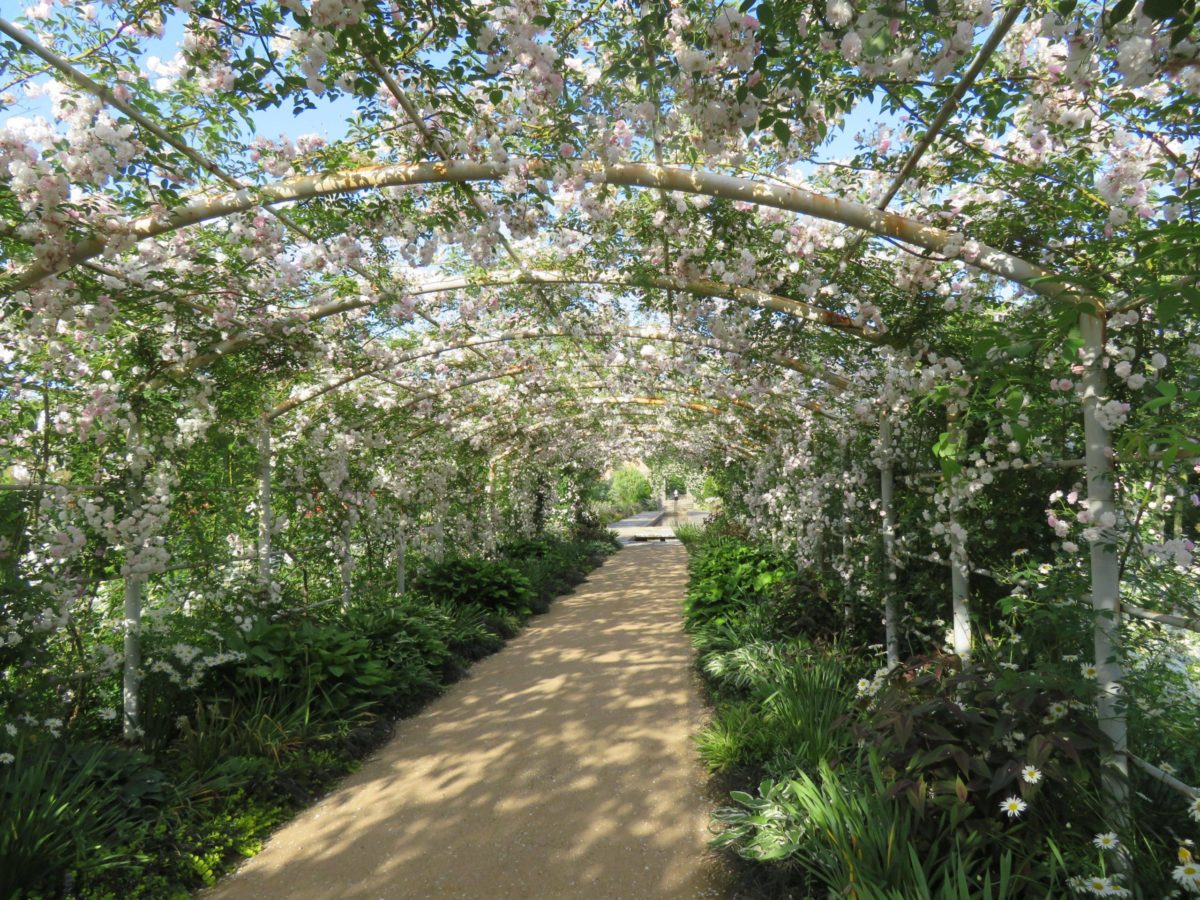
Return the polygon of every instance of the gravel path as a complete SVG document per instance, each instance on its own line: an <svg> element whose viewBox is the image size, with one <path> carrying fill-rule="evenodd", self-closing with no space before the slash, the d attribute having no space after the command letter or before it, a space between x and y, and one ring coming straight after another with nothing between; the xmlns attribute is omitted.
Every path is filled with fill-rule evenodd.
<svg viewBox="0 0 1200 900"><path fill-rule="evenodd" d="M688 738L705 714L692 667L692 650L680 624L679 605L686 583L686 550L677 544L626 547L603 564L575 593L563 598L499 653L476 664L469 675L420 713L399 725L394 739L334 792L275 834L262 852L204 897L228 900L363 898L684 898L725 896L720 867L706 851L707 825L706 778Z"/></svg>

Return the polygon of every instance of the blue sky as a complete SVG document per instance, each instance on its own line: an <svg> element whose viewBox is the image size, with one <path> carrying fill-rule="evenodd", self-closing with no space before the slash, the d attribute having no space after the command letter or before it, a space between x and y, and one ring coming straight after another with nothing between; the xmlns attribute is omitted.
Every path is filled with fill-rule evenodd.
<svg viewBox="0 0 1200 900"><path fill-rule="evenodd" d="M312 97L316 107L294 115L290 104L254 113L255 134L272 139L285 135L294 139L303 134L317 134L332 142L346 136L348 121L357 113L354 98L345 96L331 97ZM834 134L820 152L821 158L838 158L852 155L854 148L853 135L869 126L881 116L877 104L861 104L848 118L843 131ZM167 61L176 54L183 31L184 16L176 15L167 20L163 38L145 42L144 60L153 56ZM0 111L0 120L16 115L48 115L48 104L40 99L30 100L18 95L17 103L5 110ZM0 0L0 5L6 5L9 0ZM252 135L246 134L247 142Z"/></svg>

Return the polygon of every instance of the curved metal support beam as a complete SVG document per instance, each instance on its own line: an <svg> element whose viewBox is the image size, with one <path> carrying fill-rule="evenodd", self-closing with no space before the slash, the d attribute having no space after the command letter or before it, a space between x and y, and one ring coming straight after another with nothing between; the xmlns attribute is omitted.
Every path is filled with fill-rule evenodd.
<svg viewBox="0 0 1200 900"><path fill-rule="evenodd" d="M266 205L301 201L320 197L394 187L501 180L517 166L524 165L531 175L552 176L553 168L541 160L511 163L454 160L370 166L336 172L291 177L251 189L232 191L214 198L197 198L178 207L136 219L123 230L123 239L143 240ZM635 163L600 164L594 161L582 164L581 175L589 183L648 188L708 196L785 210L839 223L941 254L956 234L901 215L862 204L792 187L703 171ZM972 265L1018 284L1052 298L1080 296L1048 270L996 248L981 244ZM20 290L103 253L109 241L95 236L79 242L60 259L39 261L10 279L7 291Z"/></svg>
<svg viewBox="0 0 1200 900"><path fill-rule="evenodd" d="M520 374L530 368L528 363L508 367L500 371L484 373L416 395L403 404L394 408L394 412L404 412L423 402L456 393L464 388ZM721 398L729 403L732 408L722 408L709 403L673 401L671 405L684 406L696 411L722 415L726 414L735 415L744 426L745 420L743 412L762 419L779 417L777 413L769 413L744 401L733 398ZM568 386L552 387L539 391L537 395L563 394L612 386L608 381L579 382ZM804 408L830 419L834 419L816 402L805 402ZM660 385L657 390L691 395L709 399L699 392L678 390ZM605 398L576 397L577 402L593 405L604 402ZM354 379L347 379L339 383L335 382L320 393L327 393ZM271 422L276 417L269 413L265 418ZM429 429L420 429L413 436L423 434ZM664 405L647 401L642 405ZM479 406L471 406L468 411L478 410ZM613 368L629 369L628 365ZM374 373L364 373L361 377ZM294 409L297 403L288 409Z"/></svg>
<svg viewBox="0 0 1200 900"><path fill-rule="evenodd" d="M636 395L612 395L599 397L571 397L575 402L582 405L637 404L648 406L674 406L712 415L734 415L744 423L743 417L737 413L743 411L762 417L764 411L743 401L727 399L733 408L726 408L699 401L684 401L667 398L652 398ZM528 365L509 366L502 371L486 373L415 396L405 403L397 407L395 411L404 412L424 401L446 396L472 386L520 374L529 369ZM538 396L573 393L578 391L613 387L608 381L578 382L569 386L549 388L539 391ZM660 386L658 390L670 393L678 393L694 396L705 396L697 392L678 390ZM477 405L469 410L478 410ZM487 407L489 412L495 407Z"/></svg>
<svg viewBox="0 0 1200 900"><path fill-rule="evenodd" d="M509 446L497 456L497 460L504 458L521 448L515 441L557 426L563 421L575 421L590 414L585 410L555 420L536 424L519 432L506 435L501 439L494 442L492 446ZM626 421L629 430L639 435L652 434L678 439L678 433L640 421ZM752 459L757 449L746 444L724 442L720 445L720 449L735 451L737 455L745 459ZM475 434L483 434L488 429L483 429Z"/></svg>
<svg viewBox="0 0 1200 900"><path fill-rule="evenodd" d="M547 338L574 338L577 333L534 330L530 329L498 335L435 348L389 360L376 365L350 371L304 394L293 397L279 403L266 414L266 420L272 421L308 403L365 377L369 377L395 366L460 350L493 344ZM744 351L729 347L715 340L695 338L660 330L621 328L610 332L602 331L587 332L590 336L624 338L675 343L753 358L757 361L794 371L824 381L830 390L839 393L850 386L850 380L842 375L826 371L789 357L779 356L752 357ZM813 411L825 413L819 405L808 405Z"/></svg>
<svg viewBox="0 0 1200 900"><path fill-rule="evenodd" d="M672 290L708 297L734 300L750 306L774 310L876 343L883 339L880 335L855 323L844 315L787 297L753 289L735 287L704 279L677 279L664 276L637 277L608 273L577 274L543 270L504 270L476 276L456 276L417 285L403 291L409 297L480 287L496 287L522 284L537 285L580 285L593 284L634 288ZM262 333L243 330L227 338L151 383L160 386L164 377L184 375L255 343L262 337ZM375 306L380 301L358 299L326 303L304 311L302 317L305 322L318 321L332 316Z"/></svg>
<svg viewBox="0 0 1200 900"><path fill-rule="evenodd" d="M494 442L493 447L505 444L552 427L561 427L561 423L577 421L594 415L592 410L579 410L574 412L557 415L551 420L535 423L521 428L505 436L505 439ZM755 445L730 442L726 441L721 444L721 449L735 450L744 458L752 458L759 447ZM511 423L493 423L476 430L462 439L469 442L486 433ZM634 420L623 420L622 425L638 431L648 430L645 422ZM656 406L645 404L616 404L631 406L650 414ZM436 429L438 425L429 427L411 435L410 442ZM672 435L677 439L679 433L666 431L660 428L649 429L654 433ZM454 421L460 421L465 416L455 417ZM467 412L476 412L478 408L471 408Z"/></svg>

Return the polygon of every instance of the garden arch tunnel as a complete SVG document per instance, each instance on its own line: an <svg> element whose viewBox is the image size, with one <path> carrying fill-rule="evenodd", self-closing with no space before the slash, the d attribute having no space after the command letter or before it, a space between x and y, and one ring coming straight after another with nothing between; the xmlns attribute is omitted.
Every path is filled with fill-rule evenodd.
<svg viewBox="0 0 1200 900"><path fill-rule="evenodd" d="M48 282L56 282L74 266L203 224L262 210L279 218L285 228L316 244L333 236L312 237L312 228L277 207L314 201L334 201L357 193L386 201L404 199L400 189L442 184L497 183L509 178L574 179L596 185L643 188L662 196L692 194L817 217L951 258L964 253L964 235L837 196L706 171L664 165L657 112L652 137L656 165L590 160L564 166L547 160L487 162L450 159L443 141L406 99L403 88L369 52L362 58L380 77L419 133L422 154L442 156L441 161L374 165L286 178L260 184L244 183L151 120L127 99L85 77L74 65L9 24L0 21L0 30L56 69L69 81L115 108L233 191L218 197L196 197L127 224L118 221L116 239L83 238L64 254L51 253L5 278L3 288L17 307L37 307L41 299L31 299ZM1013 253L980 244L964 254L973 269L1004 278L1045 298L1078 307L1079 358L1069 361L1079 367L1089 518L1102 522L1115 515L1111 416L1098 413L1107 396L1105 309L1099 298ZM359 311L393 298L503 285L533 287L585 285L686 292L703 297L723 297L800 317L843 333L879 340L843 314L763 291L662 275L621 276L535 269L523 264L507 236L500 240L518 265L513 270L447 278L410 288L378 290L379 297L329 300L307 306L290 321L296 327L331 316ZM1116 700L1122 674L1114 658L1114 641L1120 625L1118 558L1096 541L1090 551L1091 593L1096 616L1095 653L1103 685L1101 721L1116 749L1117 769L1126 769L1123 719ZM241 349L270 347L277 335L238 326L228 334L148 380L153 389L186 391L189 376L201 375ZM890 502L894 488L889 450L897 424L891 383L883 385L868 412L878 428L878 461L887 565L894 567ZM270 487L270 422L310 401L387 370L368 370L357 356L331 358L330 381L306 394L276 403L266 415L266 486ZM832 363L789 358L785 349L752 345L738 352L761 363L796 371L845 390L853 375L825 372ZM944 125L972 81L1023 10L1008 9L944 105L938 119ZM955 648L965 656L971 647L966 599L966 555L961 537L953 548ZM453 348L482 356L484 343L512 344L518 337L473 336L467 327ZM936 124L904 161L884 207L942 126ZM690 337L648 337L724 352L721 336L698 332ZM665 396L642 394L607 394L611 402L624 397L631 407L666 404ZM384 277L349 259L344 266L377 289ZM127 580L128 619L136 626L139 577ZM681 407L725 422L706 401L684 401ZM487 418L495 410L467 401L464 414ZM894 629L888 626L888 662L898 660ZM943 448L956 446L957 425L951 420ZM132 507L136 507L143 489L131 478ZM659 83L650 78L646 84L660 107ZM270 521L259 536L263 548L270 543ZM128 644L127 663L136 665L136 648ZM478 375L478 385L507 375ZM688 384L689 373L680 369L680 391ZM416 363L422 352L391 363ZM793 409L777 417L783 431ZM740 415L736 401L721 413ZM497 370L511 376L522 370L511 367ZM267 324L284 329L290 323L276 320ZM896 610L888 609L888 621L894 625ZM675 389L673 383L661 387L664 395ZM131 434L140 426L130 417ZM469 193L476 210L481 201Z"/></svg>
<svg viewBox="0 0 1200 900"><path fill-rule="evenodd" d="M585 178L596 183L645 187L708 195L830 219L875 234L900 239L933 252L943 251L957 239L953 233L856 203L827 198L796 188L784 188L716 174L637 164L584 168ZM195 201L163 215L131 223L127 233L137 241L152 238L204 222L246 212L260 206L380 188L426 184L498 180L509 173L510 165L447 162L373 167L326 175L291 178L255 191L242 190L214 200ZM1095 412L1099 399L1107 394L1103 366L1104 310L1085 294L1075 293L1047 271L997 249L981 245L972 263L977 269L1001 276L1052 299L1074 298L1083 308L1078 322L1085 348L1083 414L1086 432L1089 512L1096 521L1113 514L1111 443ZM1098 615L1096 659L1110 660L1102 666L1108 708L1101 713L1102 721L1118 723L1110 729L1115 742L1122 727L1116 709L1120 678L1111 647L1119 619L1117 559L1100 546L1092 547L1093 603ZM104 240L82 240L58 264L36 264L11 278L9 290L22 290L104 252ZM890 660L898 660L894 630L888 641Z"/></svg>

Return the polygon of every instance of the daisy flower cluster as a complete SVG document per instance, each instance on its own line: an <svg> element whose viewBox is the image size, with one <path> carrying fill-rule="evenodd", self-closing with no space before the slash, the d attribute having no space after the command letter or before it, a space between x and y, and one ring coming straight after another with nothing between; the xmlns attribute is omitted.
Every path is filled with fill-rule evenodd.
<svg viewBox="0 0 1200 900"><path fill-rule="evenodd" d="M1112 875L1096 875L1084 877L1072 877L1068 883L1070 888L1078 894L1097 897L1132 897L1131 889L1124 887L1119 883L1123 877L1120 873Z"/></svg>
<svg viewBox="0 0 1200 900"><path fill-rule="evenodd" d="M1182 888L1187 894L1200 894L1200 866L1194 859L1191 850L1186 847L1180 847L1178 851L1178 865L1172 870L1172 877Z"/></svg>

